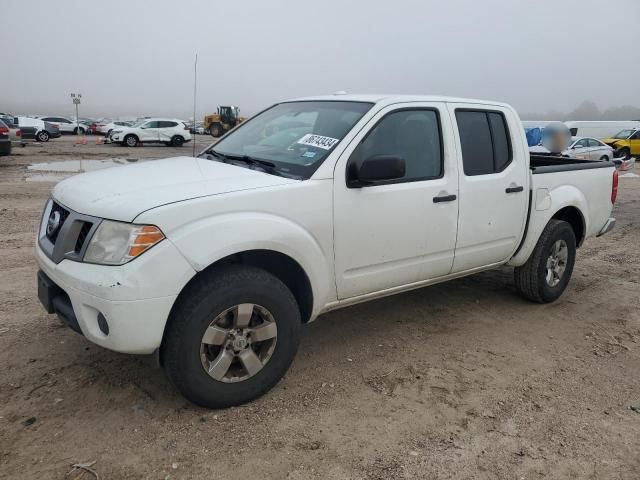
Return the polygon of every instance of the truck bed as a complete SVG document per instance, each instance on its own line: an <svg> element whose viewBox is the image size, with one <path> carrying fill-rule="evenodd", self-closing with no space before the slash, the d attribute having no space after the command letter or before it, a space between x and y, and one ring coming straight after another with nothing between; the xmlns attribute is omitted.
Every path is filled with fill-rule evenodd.
<svg viewBox="0 0 640 480"><path fill-rule="evenodd" d="M599 168L607 168L615 166L612 162L608 161L577 159L554 155L530 154L530 168L533 174L539 174L578 170L583 170Z"/></svg>

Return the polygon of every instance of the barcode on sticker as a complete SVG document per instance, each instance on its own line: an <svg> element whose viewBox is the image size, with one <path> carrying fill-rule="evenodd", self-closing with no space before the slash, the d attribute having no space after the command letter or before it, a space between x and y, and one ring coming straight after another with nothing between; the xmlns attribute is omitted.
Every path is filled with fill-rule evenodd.
<svg viewBox="0 0 640 480"><path fill-rule="evenodd" d="M339 139L334 138L330 137L317 135L313 134L307 134L297 141L298 144L306 145L319 148L326 150L330 150L333 146L339 142Z"/></svg>

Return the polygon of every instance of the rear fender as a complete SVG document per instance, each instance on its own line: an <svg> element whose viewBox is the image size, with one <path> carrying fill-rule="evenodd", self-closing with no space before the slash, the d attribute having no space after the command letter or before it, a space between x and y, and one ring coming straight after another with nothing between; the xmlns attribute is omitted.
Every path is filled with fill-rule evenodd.
<svg viewBox="0 0 640 480"><path fill-rule="evenodd" d="M588 204L585 197L581 191L575 187L570 185L563 185L551 190L540 188L537 189L532 196L532 208L525 238L520 248L507 264L514 266L521 266L526 262L533 251L543 230L550 220L562 209L568 207L573 207L577 209L581 215L583 221L584 233L589 232L589 225L587 224L589 217Z"/></svg>

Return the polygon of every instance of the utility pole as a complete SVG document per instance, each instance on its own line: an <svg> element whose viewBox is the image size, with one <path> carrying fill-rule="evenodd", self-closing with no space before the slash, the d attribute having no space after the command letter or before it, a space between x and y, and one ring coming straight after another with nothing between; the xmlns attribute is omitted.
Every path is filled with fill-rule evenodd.
<svg viewBox="0 0 640 480"><path fill-rule="evenodd" d="M197 52L195 56L194 67L194 77L193 100L193 130L194 132L192 140L193 146L193 157L197 156L196 155L196 138L197 134L196 119L196 105L197 83Z"/></svg>
<svg viewBox="0 0 640 480"><path fill-rule="evenodd" d="M79 140L78 138L80 134L79 119L79 104L81 103L82 93L71 93L70 95L75 106L76 112L76 143L77 145ZM79 167L80 172L83 172L82 164L82 160L80 157L80 169Z"/></svg>

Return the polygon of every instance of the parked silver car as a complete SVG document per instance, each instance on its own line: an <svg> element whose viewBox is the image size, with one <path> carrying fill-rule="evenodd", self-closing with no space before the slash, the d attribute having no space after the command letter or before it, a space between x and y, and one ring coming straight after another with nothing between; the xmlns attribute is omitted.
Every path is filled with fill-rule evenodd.
<svg viewBox="0 0 640 480"><path fill-rule="evenodd" d="M564 153L571 157L576 158L595 160L612 160L614 157L614 150L613 148L594 138L588 137L572 137L572 142L568 149Z"/></svg>
<svg viewBox="0 0 640 480"><path fill-rule="evenodd" d="M595 160L613 160L614 156L614 149L597 139L589 137L572 137L571 142L568 148L561 153L564 155L573 158ZM529 147L530 152L535 153L550 153L543 145Z"/></svg>

